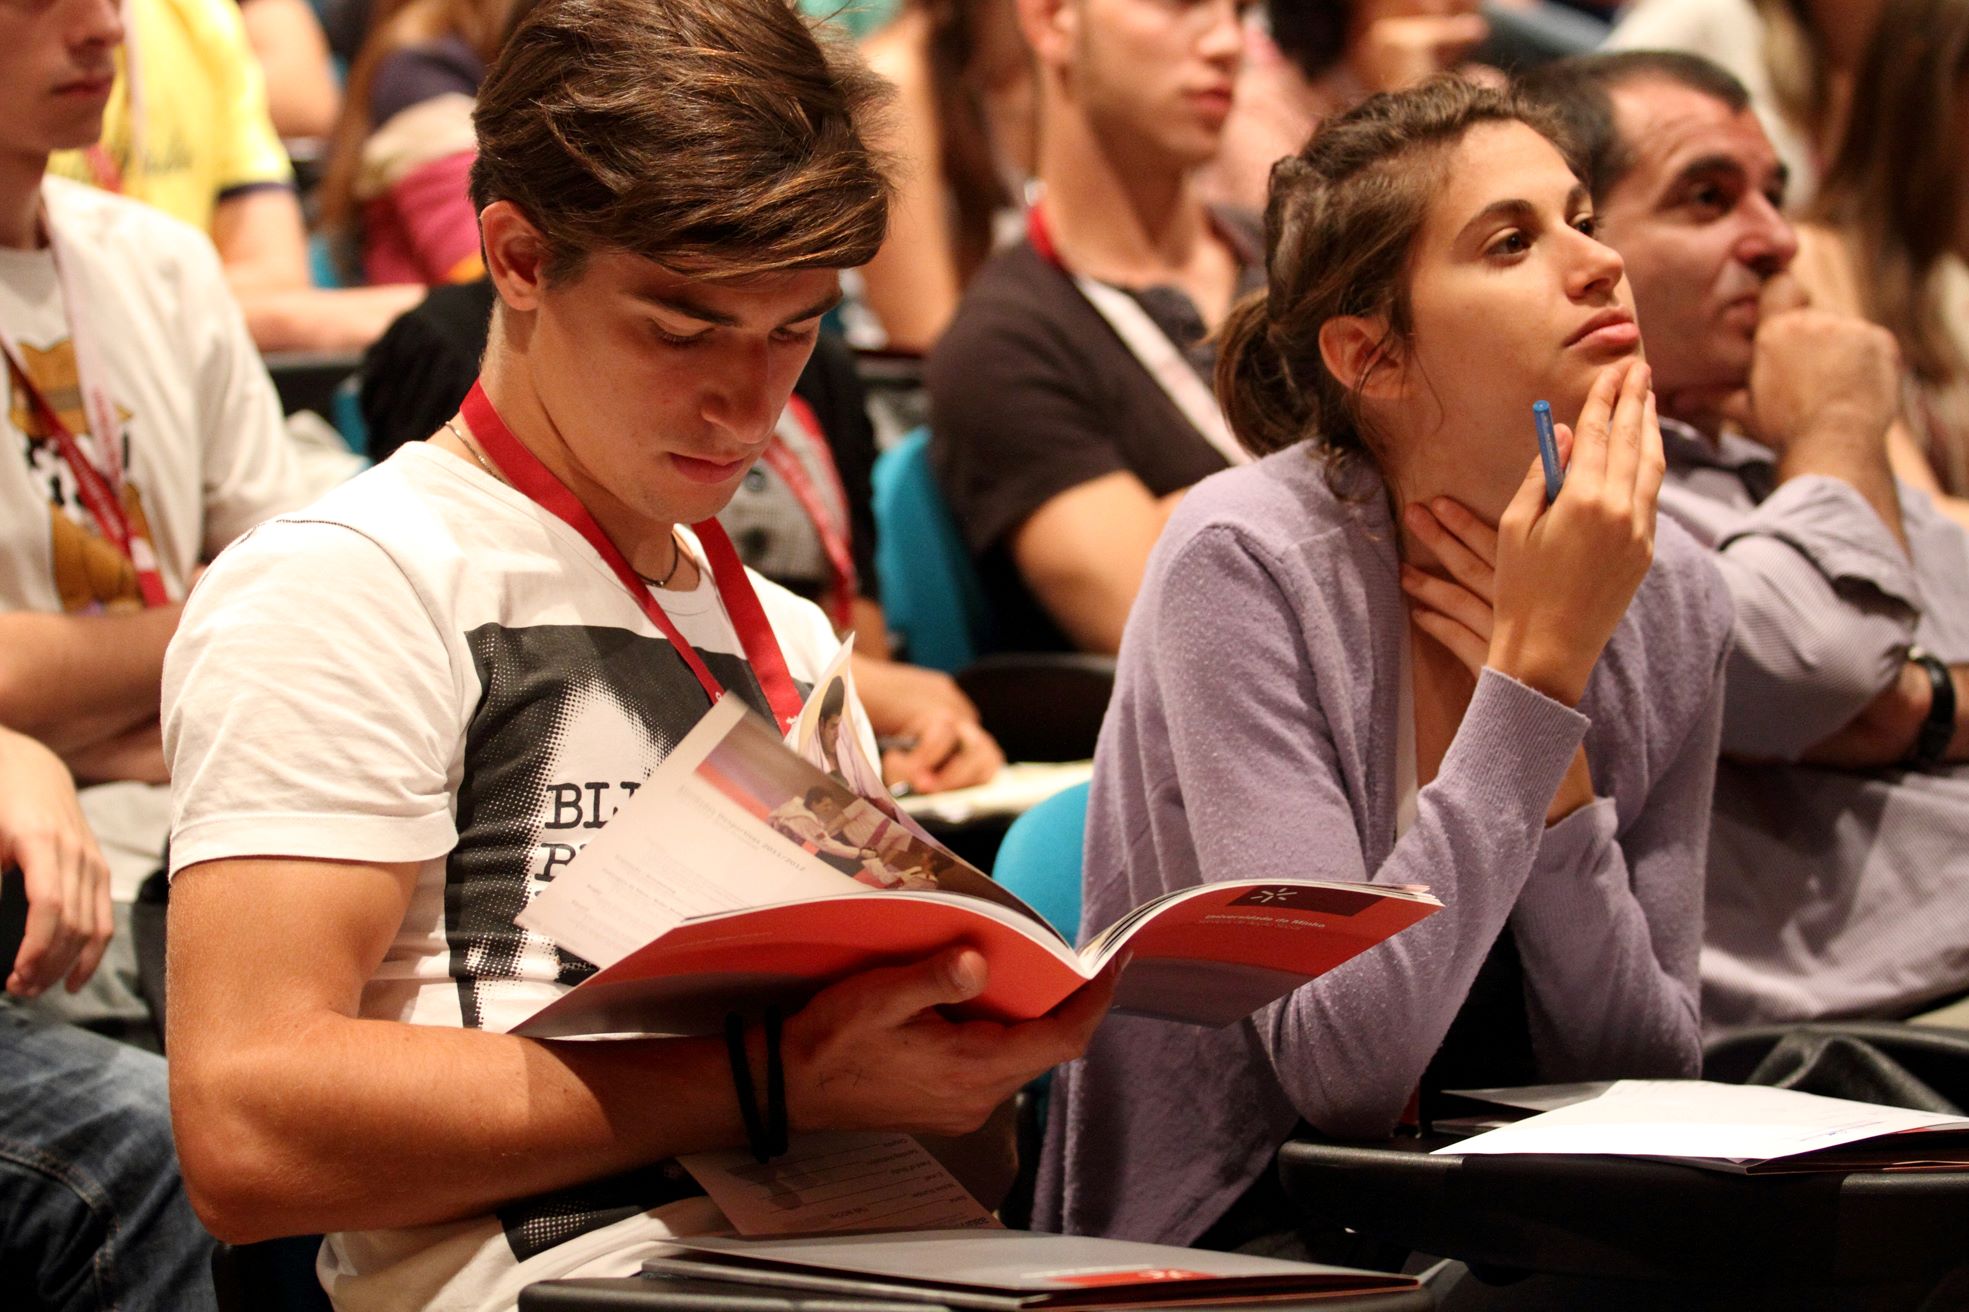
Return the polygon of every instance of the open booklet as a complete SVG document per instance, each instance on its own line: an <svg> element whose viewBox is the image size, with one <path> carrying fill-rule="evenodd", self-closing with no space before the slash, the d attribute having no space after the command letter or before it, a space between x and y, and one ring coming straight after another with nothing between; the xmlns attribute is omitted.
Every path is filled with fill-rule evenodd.
<svg viewBox="0 0 1969 1312"><path fill-rule="evenodd" d="M1167 894L1134 910L1078 951L1018 898L932 840L884 795L864 795L849 788L857 735L802 716L795 742L832 741L827 773L729 697L723 698L518 920L602 969L513 1030L532 1037L713 1033L730 1011L797 1005L830 982L872 967L915 960L962 942L983 952L989 984L967 1013L1007 1021L1043 1015L1119 956L1126 955L1116 1008L1195 1024L1228 1025L1441 908L1425 891L1395 886L1267 880L1214 883Z"/></svg>

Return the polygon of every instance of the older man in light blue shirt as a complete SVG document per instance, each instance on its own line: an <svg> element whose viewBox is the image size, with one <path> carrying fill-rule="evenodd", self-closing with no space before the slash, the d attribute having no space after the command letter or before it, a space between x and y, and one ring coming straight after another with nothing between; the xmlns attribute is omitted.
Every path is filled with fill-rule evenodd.
<svg viewBox="0 0 1969 1312"><path fill-rule="evenodd" d="M1703 973L1705 1019L1711 1026L1847 1016L1905 1016L1969 989L1969 593L1969 542L1926 496L1894 480L1885 447L1900 401L1900 367L1891 337L1877 327L1806 307L1786 274L1798 242L1782 211L1786 171L1738 84L1719 68L1691 56L1633 52L1574 61L1541 84L1575 123L1592 165L1602 235L1624 256L1663 405L1668 477L1659 506L1712 549L1737 607L1710 850Z"/></svg>

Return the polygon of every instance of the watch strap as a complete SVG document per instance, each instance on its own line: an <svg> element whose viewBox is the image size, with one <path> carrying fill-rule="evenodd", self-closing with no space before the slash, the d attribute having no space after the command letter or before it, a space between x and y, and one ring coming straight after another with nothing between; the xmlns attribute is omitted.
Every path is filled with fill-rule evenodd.
<svg viewBox="0 0 1969 1312"><path fill-rule="evenodd" d="M1948 666L1931 653L1915 647L1909 653L1909 660L1925 669L1931 683L1932 697L1929 711L1903 764L1906 769L1928 771L1941 763L1955 735L1957 708L1957 692L1953 676Z"/></svg>

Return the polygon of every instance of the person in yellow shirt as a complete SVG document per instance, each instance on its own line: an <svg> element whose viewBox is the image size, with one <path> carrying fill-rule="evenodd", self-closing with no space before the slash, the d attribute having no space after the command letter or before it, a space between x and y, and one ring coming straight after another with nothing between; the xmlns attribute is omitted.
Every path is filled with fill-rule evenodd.
<svg viewBox="0 0 1969 1312"><path fill-rule="evenodd" d="M328 290L311 287L305 232L289 160L269 116L264 80L234 0L131 0L128 40L118 59L117 81L97 145L55 155L49 171L129 195L204 230L214 239L231 288L244 309L254 341L263 351L354 348L365 345L422 296L421 287L389 286Z"/></svg>

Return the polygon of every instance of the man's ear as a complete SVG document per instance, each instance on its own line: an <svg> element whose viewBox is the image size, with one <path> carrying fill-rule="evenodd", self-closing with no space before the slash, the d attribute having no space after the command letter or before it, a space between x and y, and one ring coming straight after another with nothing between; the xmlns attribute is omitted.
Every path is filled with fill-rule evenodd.
<svg viewBox="0 0 1969 1312"><path fill-rule="evenodd" d="M1017 21L1022 34L1042 67L1061 68L1071 60L1078 34L1080 0L1017 0Z"/></svg>
<svg viewBox="0 0 1969 1312"><path fill-rule="evenodd" d="M522 312L537 309L544 286L544 268L547 257L547 244L541 233L512 201L498 200L487 206L480 214L480 227L487 271L502 301L511 309Z"/></svg>
<svg viewBox="0 0 1969 1312"><path fill-rule="evenodd" d="M1389 400L1399 396L1403 388L1403 364L1388 344L1390 327L1380 316L1337 316L1322 323L1318 339L1319 349L1326 368L1345 390L1370 400Z"/></svg>

